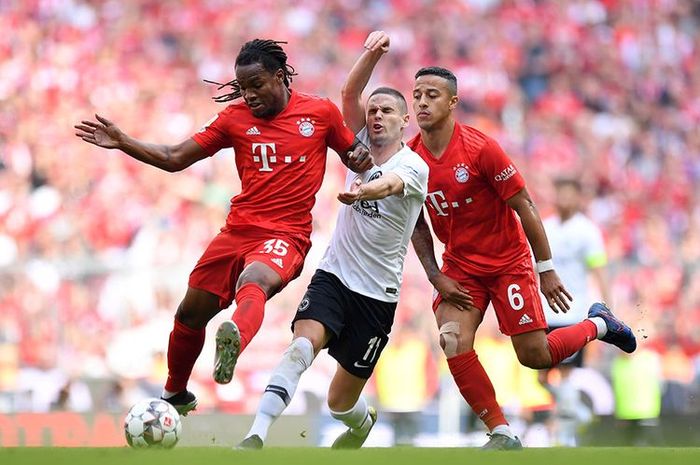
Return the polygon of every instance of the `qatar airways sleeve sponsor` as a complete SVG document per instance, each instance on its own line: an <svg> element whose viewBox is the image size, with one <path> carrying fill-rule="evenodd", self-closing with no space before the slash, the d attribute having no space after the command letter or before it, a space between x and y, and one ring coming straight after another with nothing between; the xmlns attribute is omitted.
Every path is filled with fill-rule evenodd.
<svg viewBox="0 0 700 465"><path fill-rule="evenodd" d="M495 181L500 182L505 181L509 179L517 173L517 171L515 167L511 164L509 165L494 177Z"/></svg>
<svg viewBox="0 0 700 465"><path fill-rule="evenodd" d="M486 177L501 199L505 200L513 196L525 186L525 181L510 158L497 143L492 139L488 139L482 150L482 154L479 158L479 169Z"/></svg>

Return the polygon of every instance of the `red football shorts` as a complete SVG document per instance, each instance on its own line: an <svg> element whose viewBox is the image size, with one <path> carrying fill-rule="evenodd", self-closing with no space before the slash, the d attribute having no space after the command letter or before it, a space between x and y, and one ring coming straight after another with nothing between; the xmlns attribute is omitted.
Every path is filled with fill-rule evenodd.
<svg viewBox="0 0 700 465"><path fill-rule="evenodd" d="M474 305L484 313L489 303L493 303L500 330L503 334L510 336L547 328L546 322L539 293L539 289L531 261L529 259L496 276L478 276L467 274L457 268L444 264L442 272L449 277L459 282L464 288L468 290L474 301ZM435 292L432 311L436 311L443 299L439 293Z"/></svg>
<svg viewBox="0 0 700 465"><path fill-rule="evenodd" d="M309 238L302 234L273 231L249 226L242 226L231 227L226 225L211 242L199 260L189 277L189 287L204 290L219 296L219 304L222 309L229 307L234 300L237 280L246 266L253 262L261 262L273 269L281 278L283 283L281 289L301 273L305 257L311 246Z"/></svg>

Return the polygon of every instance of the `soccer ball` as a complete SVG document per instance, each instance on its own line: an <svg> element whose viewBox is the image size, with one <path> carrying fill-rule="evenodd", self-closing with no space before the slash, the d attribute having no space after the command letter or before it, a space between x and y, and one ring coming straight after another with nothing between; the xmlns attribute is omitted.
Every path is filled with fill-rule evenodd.
<svg viewBox="0 0 700 465"><path fill-rule="evenodd" d="M126 442L133 448L141 449L146 448L163 448L170 449L176 445L181 434L182 426L179 414L171 404L161 399L151 398L140 401L132 406L126 416L124 424Z"/></svg>

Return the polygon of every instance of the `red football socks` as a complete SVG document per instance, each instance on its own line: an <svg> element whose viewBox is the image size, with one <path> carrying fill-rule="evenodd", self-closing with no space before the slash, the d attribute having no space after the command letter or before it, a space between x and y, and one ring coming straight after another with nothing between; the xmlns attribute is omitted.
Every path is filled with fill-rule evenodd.
<svg viewBox="0 0 700 465"><path fill-rule="evenodd" d="M167 355L168 371L168 376L165 388L168 391L177 393L185 390L194 365L203 348L205 337L205 329L192 329L175 319L174 327L170 335Z"/></svg>
<svg viewBox="0 0 700 465"><path fill-rule="evenodd" d="M254 283L248 283L239 288L235 297L237 307L233 314L232 319L239 329L241 340L240 352L242 352L259 330L263 322L265 305L267 298L265 291L258 285Z"/></svg>
<svg viewBox="0 0 700 465"><path fill-rule="evenodd" d="M489 430L493 430L496 426L508 424L499 405L496 400L495 390L486 372L478 359L477 353L473 350L447 359L449 368L462 395L477 416L485 423Z"/></svg>
<svg viewBox="0 0 700 465"><path fill-rule="evenodd" d="M552 361L551 367L558 365L563 360L576 352L585 346L588 342L597 338L597 327L591 320L585 320L577 324L563 328L556 329L547 335L548 347Z"/></svg>

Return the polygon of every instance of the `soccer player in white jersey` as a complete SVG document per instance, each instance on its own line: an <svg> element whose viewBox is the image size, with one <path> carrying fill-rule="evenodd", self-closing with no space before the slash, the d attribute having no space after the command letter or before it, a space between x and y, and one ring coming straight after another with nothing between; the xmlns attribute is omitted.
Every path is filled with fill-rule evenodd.
<svg viewBox="0 0 700 465"><path fill-rule="evenodd" d="M560 178L555 180L555 202L556 214L543 221L552 252L554 264L562 282L575 298L571 303L570 311L556 313L550 309L548 305L543 305L549 330L573 325L587 318L588 310L587 302L594 300L602 300L609 303L610 292L606 274L607 257L601 232L597 225L582 213L582 194L580 182L572 178ZM583 348L562 362L581 367L583 359ZM593 278L598 288L599 296L591 295L589 276Z"/></svg>
<svg viewBox="0 0 700 465"><path fill-rule="evenodd" d="M575 298L570 304L570 310L566 313L556 313L547 305L543 305L549 332L575 324L587 318L588 312L587 302L599 299L609 303L610 292L606 274L607 257L601 232L597 225L582 213L582 187L577 179L566 177L555 179L555 214L545 219L543 223L549 241L554 263L562 282ZM575 446L577 442L577 432L581 424L590 420L590 412L580 399L580 392L571 385L571 377L572 371L583 366L585 346L559 363L558 368L560 376L556 386L549 385L549 370L542 370L539 376L540 382L551 390L554 397L554 413L555 419L552 423L556 446ZM597 286L599 295L591 295L589 276L593 278Z"/></svg>
<svg viewBox="0 0 700 465"><path fill-rule="evenodd" d="M404 260L415 224L427 194L428 167L426 163L402 142L402 136L409 119L407 104L400 92L386 87L375 88L363 108L361 95L378 60L388 50L389 40L385 33L375 32L368 37L364 51L351 70L343 89L343 115L348 126L369 145L375 165L360 176L348 171L344 191L337 198L343 203L331 241L292 322L293 340L273 373L262 397L251 429L238 447L245 449L261 449L270 426L282 413L295 393L300 377L321 350L326 347L339 364L329 389L327 402L332 416L349 427L333 444L333 448L360 448L376 421L376 412L360 395L388 340L399 295Z"/></svg>

